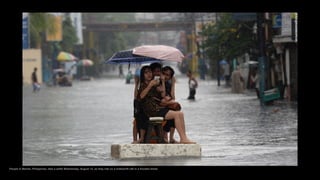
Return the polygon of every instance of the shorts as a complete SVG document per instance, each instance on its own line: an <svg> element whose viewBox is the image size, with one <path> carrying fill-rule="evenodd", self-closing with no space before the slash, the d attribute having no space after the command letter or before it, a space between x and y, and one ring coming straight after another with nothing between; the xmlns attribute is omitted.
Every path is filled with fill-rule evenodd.
<svg viewBox="0 0 320 180"><path fill-rule="evenodd" d="M157 113L156 111L156 116L159 116L165 118L165 117L169 110L168 108L161 108Z"/></svg>
<svg viewBox="0 0 320 180"><path fill-rule="evenodd" d="M134 104L133 108L134 106L133 111L133 115L136 119L137 118L139 113L140 113L140 104L139 100L136 99L135 98L133 104Z"/></svg>
<svg viewBox="0 0 320 180"><path fill-rule="evenodd" d="M137 117L137 125L138 129L142 129L147 130L148 126L149 118L143 111L144 110L140 111L139 112L137 115L138 119ZM160 110L155 113L154 117L159 116L159 117L163 117L163 119L168 112L170 110L167 108L161 108Z"/></svg>
<svg viewBox="0 0 320 180"><path fill-rule="evenodd" d="M167 120L164 126L163 125L163 129L165 132L169 132L171 127L175 128L174 119L170 120Z"/></svg>
<svg viewBox="0 0 320 180"><path fill-rule="evenodd" d="M147 130L148 126L148 123L149 119L145 114L143 111L140 111L136 116L138 117L135 117L136 121L137 129L140 130L140 129Z"/></svg>

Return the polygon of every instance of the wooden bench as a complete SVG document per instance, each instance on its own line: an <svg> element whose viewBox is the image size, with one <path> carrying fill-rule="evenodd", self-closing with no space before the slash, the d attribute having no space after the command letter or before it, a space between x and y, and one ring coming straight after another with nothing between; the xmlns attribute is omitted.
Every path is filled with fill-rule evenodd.
<svg viewBox="0 0 320 180"><path fill-rule="evenodd" d="M145 143L165 143L164 140L163 126L162 125L164 119L162 118L164 117L150 117L149 119L147 133L146 131Z"/></svg>

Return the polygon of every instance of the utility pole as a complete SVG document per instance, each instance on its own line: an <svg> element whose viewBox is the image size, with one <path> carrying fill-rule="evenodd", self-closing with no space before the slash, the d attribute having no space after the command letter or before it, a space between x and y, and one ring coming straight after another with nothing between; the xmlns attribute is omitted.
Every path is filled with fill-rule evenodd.
<svg viewBox="0 0 320 180"><path fill-rule="evenodd" d="M263 95L265 88L265 62L266 58L265 45L265 38L264 19L264 13L257 13L257 30L259 49L259 59L258 57L259 63L259 85L260 101L260 105L264 105Z"/></svg>
<svg viewBox="0 0 320 180"><path fill-rule="evenodd" d="M219 87L220 85L220 69L219 58L217 61L217 81ZM215 20L216 18L215 22L217 25L218 19L218 13L215 13Z"/></svg>

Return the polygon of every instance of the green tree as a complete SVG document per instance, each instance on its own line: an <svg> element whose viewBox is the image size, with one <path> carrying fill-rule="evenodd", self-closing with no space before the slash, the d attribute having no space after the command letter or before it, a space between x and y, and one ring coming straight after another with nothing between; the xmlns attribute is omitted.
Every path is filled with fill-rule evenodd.
<svg viewBox="0 0 320 180"><path fill-rule="evenodd" d="M30 21L29 28L30 26L30 47L33 48L41 48L43 42L45 37L45 33L55 33L56 31L54 24L54 20L53 16L47 13L29 13Z"/></svg>
<svg viewBox="0 0 320 180"><path fill-rule="evenodd" d="M251 28L254 22L236 22L232 17L232 13L219 13L219 20L214 24L209 24L205 25L201 34L203 36L206 38L202 47L204 49L210 60L210 66L213 68L210 73L214 78L215 76L218 62L222 59L231 60L240 56L251 51L249 50L256 46L256 42L254 40L254 36Z"/></svg>
<svg viewBox="0 0 320 180"><path fill-rule="evenodd" d="M43 49L46 53L51 54L52 52L53 47L51 46L46 47L46 34L52 34L56 32L57 31L56 26L54 26L55 22L54 15L47 13L29 13L30 17L30 47L33 48L43 48ZM52 44L57 47L55 48L66 50L64 51L72 52L74 44L77 42L77 38L75 29L72 25L71 20L68 16L63 22L62 26L63 30L63 38L61 42L61 46L56 43Z"/></svg>
<svg viewBox="0 0 320 180"><path fill-rule="evenodd" d="M63 22L63 38L61 42L61 49L68 52L73 52L73 49L75 44L78 40L78 38L76 34L76 31L73 25L72 24L71 18L68 15L65 20Z"/></svg>

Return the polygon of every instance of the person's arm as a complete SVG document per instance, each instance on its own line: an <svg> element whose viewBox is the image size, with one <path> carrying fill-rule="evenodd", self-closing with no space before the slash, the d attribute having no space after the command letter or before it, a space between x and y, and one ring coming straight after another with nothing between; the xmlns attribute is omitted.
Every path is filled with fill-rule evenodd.
<svg viewBox="0 0 320 180"><path fill-rule="evenodd" d="M158 84L157 80L151 80L147 86L146 88L141 91L140 96L141 99L145 98L145 97L153 86L157 84Z"/></svg>
<svg viewBox="0 0 320 180"><path fill-rule="evenodd" d="M166 95L165 79L165 78L162 73L160 76L160 84L161 83L157 88L157 90L160 94L161 92L161 96L163 99ZM159 80L157 80L158 81L159 83Z"/></svg>
<svg viewBox="0 0 320 180"><path fill-rule="evenodd" d="M192 79L193 79L195 83L195 87L198 87L198 83L195 77L192 77Z"/></svg>
<svg viewBox="0 0 320 180"><path fill-rule="evenodd" d="M176 102L176 101L171 99L171 100L162 99L159 105L165 107L171 104L177 103Z"/></svg>
<svg viewBox="0 0 320 180"><path fill-rule="evenodd" d="M257 75L253 76L251 75L250 77L252 81L252 82L256 82L257 78Z"/></svg>
<svg viewBox="0 0 320 180"><path fill-rule="evenodd" d="M160 89L162 99L163 98L166 96L166 89L165 85L165 81L164 78L161 82Z"/></svg>
<svg viewBox="0 0 320 180"><path fill-rule="evenodd" d="M134 99L136 99L138 94L139 78L137 77L135 77L135 81L134 94Z"/></svg>

